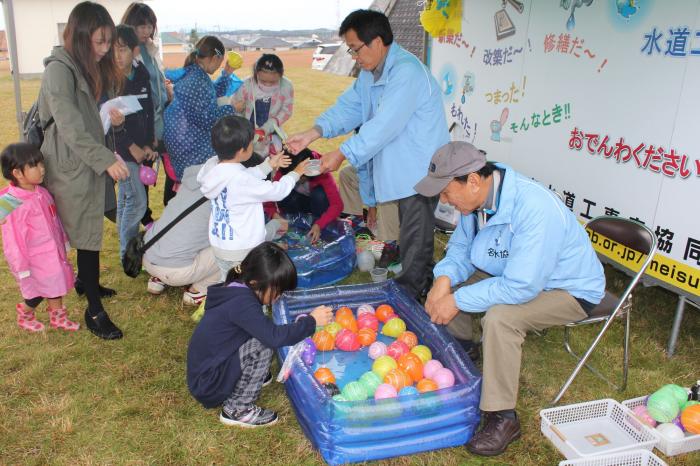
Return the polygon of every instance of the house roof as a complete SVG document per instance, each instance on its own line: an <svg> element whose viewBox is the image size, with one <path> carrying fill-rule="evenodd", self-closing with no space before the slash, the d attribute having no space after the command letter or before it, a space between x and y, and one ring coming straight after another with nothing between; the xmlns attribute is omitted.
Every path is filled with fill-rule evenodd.
<svg viewBox="0 0 700 466"><path fill-rule="evenodd" d="M292 44L281 39L274 37L261 37L256 40L248 45L248 47L255 48L270 48L287 47L291 47Z"/></svg>
<svg viewBox="0 0 700 466"><path fill-rule="evenodd" d="M246 47L245 45L230 39L221 36L217 36L220 41L221 41L225 48L242 48Z"/></svg>
<svg viewBox="0 0 700 466"><path fill-rule="evenodd" d="M178 37L173 33L165 32L161 32L163 33L160 33L161 44L165 45L174 44L184 44L187 43Z"/></svg>

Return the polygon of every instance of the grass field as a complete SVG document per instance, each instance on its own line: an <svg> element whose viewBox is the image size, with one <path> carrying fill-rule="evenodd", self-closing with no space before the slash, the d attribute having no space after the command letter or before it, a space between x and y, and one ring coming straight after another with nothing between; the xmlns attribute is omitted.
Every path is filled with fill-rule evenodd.
<svg viewBox="0 0 700 466"><path fill-rule="evenodd" d="M118 296L105 302L106 309L125 334L125 339L108 343L98 339L82 328L76 335L50 330L40 335L27 334L15 325L14 305L21 297L4 261L0 267L2 313L0 319L0 464L130 464L253 464L304 465L323 464L320 456L302 434L281 384L275 383L263 390L260 405L277 410L282 420L272 428L255 431L231 429L218 423L218 411L202 409L188 394L184 375L187 343L195 324L188 318L193 310L181 305L181 290L171 289L157 298L146 294L146 274L132 280L122 273L118 261L118 243L115 226L107 222L102 259L102 283L118 290ZM687 311L675 358L668 359L664 352L677 297L657 287L638 291L634 300L630 381L626 393L618 393L584 371L574 383L562 403L570 403L610 397L621 400L647 394L666 383L689 384L700 377L699 351L700 317L697 312ZM486 464L555 465L563 458L540 433L538 411L545 407L574 365L561 346L563 330L555 327L542 336L530 335L525 342L518 409L524 434L504 455L490 460L472 456L462 447L377 462L392 465L471 465ZM294 118L285 126L289 134L308 127L316 117L352 80L309 70L308 65L288 68L296 93ZM8 72L1 72L0 83L0 141L4 145L17 139L12 83ZM622 325L614 325L593 360L608 370L615 370L621 358ZM38 81L23 81L22 88L25 107L29 107L38 92ZM66 301L73 318L82 316L86 303L73 292ZM700 452L667 460L672 465L700 465ZM160 214L162 195L162 179L151 193L151 206ZM586 344L594 335L593 329L581 331L575 341ZM316 149L322 152L337 147L338 141L317 143ZM368 281L369 277L356 271L346 282L353 283ZM608 279L620 288L622 276L609 270ZM436 237L436 247L444 246L444 238ZM47 321L46 312L39 311L40 320Z"/></svg>

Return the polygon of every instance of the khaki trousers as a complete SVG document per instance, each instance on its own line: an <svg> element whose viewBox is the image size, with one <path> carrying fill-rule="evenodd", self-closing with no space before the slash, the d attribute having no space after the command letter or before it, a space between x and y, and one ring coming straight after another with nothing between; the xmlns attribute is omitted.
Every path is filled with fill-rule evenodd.
<svg viewBox="0 0 700 466"><path fill-rule="evenodd" d="M158 278L167 285L173 287L190 285L198 292L202 292L206 293L208 286L221 282L220 270L215 260L212 247L207 247L198 253L190 266L175 268L158 266L150 263L144 257L143 262L143 267L149 274Z"/></svg>
<svg viewBox="0 0 700 466"><path fill-rule="evenodd" d="M481 320L482 334L483 379L480 406L481 411L497 411L516 408L522 353L522 346L527 332L535 330L540 331L550 327L563 325L586 318L586 314L574 297L564 290L552 290L542 292L529 302L516 305L495 305L488 309ZM448 325L447 331L459 339L472 340L472 313L460 312ZM490 276L482 272L477 272L466 282L465 287Z"/></svg>
<svg viewBox="0 0 700 466"><path fill-rule="evenodd" d="M353 215L362 216L363 204L359 191L359 180L356 169L351 165L347 164L339 173L339 191L344 204L343 212ZM377 225L376 238L382 241L397 241L399 237L399 223L398 202L395 201L377 204Z"/></svg>

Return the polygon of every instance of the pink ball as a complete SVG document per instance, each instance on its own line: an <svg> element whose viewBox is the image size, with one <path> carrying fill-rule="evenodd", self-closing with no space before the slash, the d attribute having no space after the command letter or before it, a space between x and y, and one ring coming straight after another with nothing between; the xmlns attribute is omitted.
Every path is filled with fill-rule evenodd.
<svg viewBox="0 0 700 466"><path fill-rule="evenodd" d="M359 319L359 316L366 313L372 314L376 313L374 307L369 304L361 304L357 309L357 315Z"/></svg>
<svg viewBox="0 0 700 466"><path fill-rule="evenodd" d="M440 389L445 388L452 387L455 381L454 376L451 370L444 367L435 371L432 378L437 384Z"/></svg>
<svg viewBox="0 0 700 466"><path fill-rule="evenodd" d="M379 341L376 341L370 345L368 349L368 356L372 359L376 359L384 355L386 355L387 351L387 347L384 343Z"/></svg>
<svg viewBox="0 0 700 466"><path fill-rule="evenodd" d="M396 340L388 346L386 354L390 356L394 359L397 360L403 355L410 351L407 345L403 341Z"/></svg>
<svg viewBox="0 0 700 466"><path fill-rule="evenodd" d="M441 362L435 359L431 359L424 364L423 369L423 373L425 378L432 379L435 372L439 369L444 368Z"/></svg>
<svg viewBox="0 0 700 466"><path fill-rule="evenodd" d="M636 417L645 424L651 427L656 427L657 423L649 414L645 405L640 405L633 408L632 410Z"/></svg>
<svg viewBox="0 0 700 466"><path fill-rule="evenodd" d="M377 318L374 314L370 313L363 313L358 316L357 321L358 327L359 329L366 328L370 328L377 331L379 326L379 322Z"/></svg>
<svg viewBox="0 0 700 466"><path fill-rule="evenodd" d="M337 333L335 341L335 346L339 349L343 351L357 351L361 346L359 339L357 334L347 329L342 329Z"/></svg>
<svg viewBox="0 0 700 466"><path fill-rule="evenodd" d="M376 390L374 396L376 401L377 400L397 397L398 394L396 388L390 384L384 383L379 385Z"/></svg>
<svg viewBox="0 0 700 466"><path fill-rule="evenodd" d="M140 181L145 185L156 185L157 176L156 172L152 168L145 165L141 165L139 169L139 173Z"/></svg>

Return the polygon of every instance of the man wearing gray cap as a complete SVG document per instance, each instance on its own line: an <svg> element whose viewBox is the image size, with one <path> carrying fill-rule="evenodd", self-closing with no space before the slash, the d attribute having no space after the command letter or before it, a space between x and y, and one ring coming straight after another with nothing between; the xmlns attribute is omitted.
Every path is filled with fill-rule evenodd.
<svg viewBox="0 0 700 466"><path fill-rule="evenodd" d="M483 379L480 406L486 418L482 429L472 437L466 448L472 453L487 456L500 455L520 434L520 424L515 411L517 399L522 346L526 332L565 324L583 319L603 297L605 285L603 270L583 227L554 193L504 164L487 162L484 152L465 142L451 142L439 149L432 157L427 175L414 188L424 196L440 195L441 201L452 205L463 215L448 244L447 255L434 268L435 280L427 298L425 307L433 322L447 326L448 331L467 349L472 345L472 313L486 313L482 320ZM465 282L465 286L454 288Z"/></svg>

